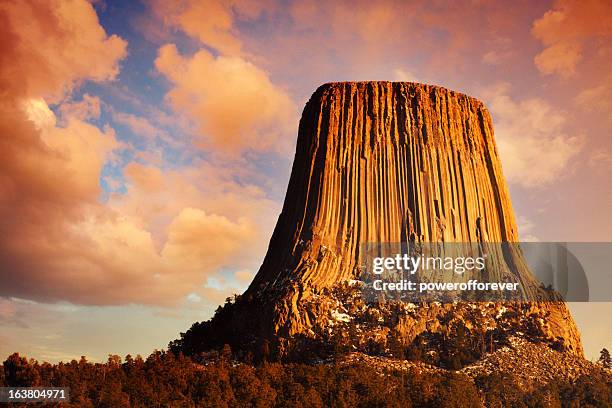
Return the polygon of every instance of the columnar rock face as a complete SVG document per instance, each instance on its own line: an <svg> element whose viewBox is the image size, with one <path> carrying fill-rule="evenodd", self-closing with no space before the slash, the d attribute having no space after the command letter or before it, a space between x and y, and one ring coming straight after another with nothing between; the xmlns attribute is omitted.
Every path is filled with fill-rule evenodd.
<svg viewBox="0 0 612 408"><path fill-rule="evenodd" d="M334 302L321 300L332 287L357 277L364 243L432 242L518 242L517 227L494 139L490 114L481 102L466 95L435 86L398 82L346 82L326 84L317 89L306 105L300 122L296 153L285 201L262 266L251 285L235 306L220 313L206 326L194 327L182 341L183 349L198 350L201 333L218 338L217 343L228 342L227 337L234 339L256 338L287 339L299 334L314 333L312 327L325 325ZM527 316L520 324L534 320L541 335L562 342L568 350L581 355L582 349L578 332L564 302L551 302L530 307L516 306L514 314ZM391 323L380 333L394 333L405 344L426 330L444 330L455 309L459 319L470 310L449 305L443 307L423 305L421 309L390 318ZM537 298L538 287L519 252L500 255L500 264L511 263L515 281L520 281L531 299ZM503 312L491 311L489 305L480 305L483 316L502 316ZM498 275L490 279L504 279L508 269L493 268ZM492 317L485 326L496 322ZM435 323L436 316L446 316Z"/></svg>
<svg viewBox="0 0 612 408"><path fill-rule="evenodd" d="M249 291L258 291L285 285L289 281L316 288L325 287L353 277L359 258L360 244L371 242L406 242L410 240L433 242L518 241L516 224L493 136L490 114L481 102L468 96L435 86L398 82L346 82L322 85L306 105L300 124L296 155L284 205L265 260Z"/></svg>
<svg viewBox="0 0 612 408"><path fill-rule="evenodd" d="M286 298L286 306L278 308L273 331L285 330L290 334L301 331L310 323L298 305L313 292L356 277L361 245L370 242L476 242L518 242L517 228L508 191L494 139L492 121L483 103L469 96L436 86L397 82L345 82L325 84L316 91L306 105L300 123L295 159L285 201L265 259L247 294L273 297L275 292ZM535 290L534 280L526 267L518 267L519 279L526 290ZM564 305L560 305L564 321L550 324L570 327L569 331L577 333ZM519 255L513 263L523 262Z"/></svg>
<svg viewBox="0 0 612 408"><path fill-rule="evenodd" d="M494 140L490 115L482 103L474 98L436 86L396 82L348 82L324 84L315 92L305 107L300 123L296 154L285 202L265 260L248 292L258 292L297 283L310 288L321 288L352 278L359 259L360 244L371 242L405 242L412 240L427 242L514 242L518 241L516 223Z"/></svg>

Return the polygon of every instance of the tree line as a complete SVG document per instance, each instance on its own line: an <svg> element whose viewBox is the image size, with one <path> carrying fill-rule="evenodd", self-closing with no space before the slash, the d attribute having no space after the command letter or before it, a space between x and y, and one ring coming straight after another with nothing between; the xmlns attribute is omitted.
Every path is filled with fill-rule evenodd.
<svg viewBox="0 0 612 408"><path fill-rule="evenodd" d="M496 374L478 377L474 380L457 371L382 370L363 363L339 364L308 364L269 362L265 361L258 364L246 364L235 361L231 348L227 346L220 350L201 354L196 359L170 352L156 351L146 358L127 356L123 359L112 354L106 363L92 363L83 358L66 363L50 364L28 359L16 353L6 359L0 372L0 386L52 386L69 388L71 400L67 407L373 407L480 407L484 404L491 407L584 407L612 407L612 381L609 376L598 375L581 377L572 384L563 382L550 383L535 390L523 391L511 376Z"/></svg>

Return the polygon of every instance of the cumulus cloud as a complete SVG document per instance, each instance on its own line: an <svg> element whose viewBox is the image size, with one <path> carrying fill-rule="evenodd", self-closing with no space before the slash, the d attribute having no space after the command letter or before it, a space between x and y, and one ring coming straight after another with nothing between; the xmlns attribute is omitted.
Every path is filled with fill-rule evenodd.
<svg viewBox="0 0 612 408"><path fill-rule="evenodd" d="M557 0L553 8L549 10L533 24L532 33L546 48L535 57L535 63L540 72L547 74L557 74L566 78L575 74L577 66L582 59L588 41L595 39L602 39L609 38L612 33L612 3L605 0L591 0L587 1L569 0Z"/></svg>
<svg viewBox="0 0 612 408"><path fill-rule="evenodd" d="M101 81L112 79L117 75L119 68L118 63L126 54L127 42L115 35L108 36L98 22L97 16L91 4L84 0L78 0L67 2L57 0L41 2L30 0L15 2L1 2L0 7L0 36L3 40L0 46L0 81L5 89L12 94L24 97L37 96L60 98L73 88L76 81L88 80Z"/></svg>
<svg viewBox="0 0 612 408"><path fill-rule="evenodd" d="M226 1L222 0L188 0L186 1L153 1L151 4L154 14L168 26L184 31L188 35L198 40L203 44L225 55L242 55L242 43L235 23L237 19L254 19L264 10L273 8L274 2L269 1L239 0Z"/></svg>
<svg viewBox="0 0 612 408"><path fill-rule="evenodd" d="M581 47L577 44L558 43L550 46L540 53L535 58L535 64L540 71L545 74L551 74L556 73L563 77L570 77L575 73L576 67L582 56Z"/></svg>
<svg viewBox="0 0 612 408"><path fill-rule="evenodd" d="M291 144L287 136L294 129L295 115L294 105L288 94L273 84L266 73L253 64L239 57L225 56L215 56L203 49L188 58L178 53L176 46L170 44L162 47L155 62L157 69L174 85L166 96L175 110L186 113L198 126L202 141L205 147L231 153L241 152L245 150L285 152Z"/></svg>
<svg viewBox="0 0 612 408"><path fill-rule="evenodd" d="M71 117L65 127L58 127L54 116L42 99L33 99L17 107L3 100L0 118L2 160L0 160L0 260L0 290L6 296L19 286L33 286L30 282L39 282L38 276L48 272L44 262L62 256L62 251L54 251L54 247L67 249L69 253L77 248L70 248L70 234L64 234L66 226L78 221L83 215L83 207L94 205L100 192L99 181L100 169L110 154L118 145L112 129L103 130ZM21 284L16 277L21 277Z"/></svg>
<svg viewBox="0 0 612 408"><path fill-rule="evenodd" d="M236 172L223 178L213 165L167 171L150 164L134 164L126 169L127 194L111 196L109 202L102 202L100 180L104 168L125 146L110 126L97 127L88 120L101 118L102 104L98 97L87 94L75 101L70 94L83 80L105 81L116 77L120 59L125 56L126 42L115 36L108 36L100 25L91 4L83 0L84 1L0 4L3 37L0 72L0 181L0 297L13 297L46 302L63 301L89 305L102 305L134 303L169 306L182 301L191 293L205 297L209 290L205 285L208 278L226 265L239 269L251 267L261 246L248 245L254 238L259 239L262 223L253 221L253 214L269 204L262 192L248 186L241 192L232 180ZM154 136L153 125L139 117L111 110L117 121L146 136ZM6 319L14 315L12 303L1 301L0 316ZM207 184L199 190L199 179Z"/></svg>
<svg viewBox="0 0 612 408"><path fill-rule="evenodd" d="M131 215L138 223L158 237L164 238L171 222L184 208L195 208L206 209L207 214L222 215L235 222L242 218L248 219L257 226L258 235L254 244L244 250L243 258L253 259L253 255L262 253L262 242L266 242L266 234L271 230L274 217L279 209L279 204L269 199L263 190L247 180L248 174L253 170L247 165L242 170L234 168L236 162L215 163L199 160L191 166L174 169L162 169L153 165L132 162L126 166L124 173L129 194L116 194L111 196L108 205L118 212Z"/></svg>
<svg viewBox="0 0 612 408"><path fill-rule="evenodd" d="M74 224L74 234L79 236L78 258L66 252L55 264L46 261L48 266L56 267L58 274L54 277L56 286L46 289L47 296L55 294L59 298L67 298L81 304L121 304L133 302L154 305L175 305L191 293L202 294L205 290L206 279L224 265L245 265L251 253L249 244L257 232L246 218L234 222L223 216L207 213L200 209L185 208L172 220L162 249L158 250L151 233L129 217L117 215L111 218L107 214L95 215L81 223Z"/></svg>
<svg viewBox="0 0 612 408"><path fill-rule="evenodd" d="M245 218L238 219L235 223L225 217L214 214L208 214L203 210L192 208L185 208L178 214L169 227L168 238L161 254L165 258L174 259L179 262L183 270L213 270L219 266L231 264L236 265L244 265L244 260L250 255L252 244L257 234L254 226Z"/></svg>
<svg viewBox="0 0 612 408"><path fill-rule="evenodd" d="M487 90L484 95L494 120L496 139L502 161L505 176L513 183L525 187L536 187L549 184L563 176L568 167L571 160L582 149L584 137L580 135L568 135L565 130L567 121L566 114L558 110L542 99L538 98L530 98L517 101L509 96L509 87L506 83Z"/></svg>
<svg viewBox="0 0 612 408"><path fill-rule="evenodd" d="M268 73L257 65L255 56L245 51L239 26L239 22L253 22L264 13L274 13L277 1L231 0L189 1L152 2L153 15L167 27L177 30L196 40L202 47L192 55L181 55L174 44L166 44L160 48L155 63L157 70L167 78L173 86L166 97L177 114L181 114L190 119L197 129L196 136L204 150L234 155L247 151L287 153L293 144L293 139L286 136L294 133L297 126L296 108L287 91L272 82Z"/></svg>
<svg viewBox="0 0 612 408"><path fill-rule="evenodd" d="M101 168L119 145L111 128L103 130L75 118L69 118L66 127L58 126L52 113L40 99L12 111L3 110L0 120L2 134L28 135L38 143L21 150L12 143L0 143L7 154L0 168L0 266L0 296L13 296L41 301L67 300L78 304L114 304L137 303L156 305L174 305L190 293L204 291L207 278L224 266L239 268L252 267L262 249L260 245L252 245L253 241L261 242L261 227L245 216L253 215L253 202L241 202L250 192L223 195L218 186L208 185L209 192L217 189L219 205L206 202L206 194L195 187L197 180L174 171L168 180L159 168L133 164L125 171L129 185L127 194L116 198L106 205L99 203ZM269 203L260 194L259 209ZM228 215L206 211L201 208L211 208ZM252 191L250 195L257 199L258 192ZM165 189L172 183L175 189Z"/></svg>
<svg viewBox="0 0 612 408"><path fill-rule="evenodd" d="M163 171L158 167L133 163L125 169L128 193L115 196L106 204L99 203L101 169L120 145L111 127L101 129L76 117L67 117L65 125L59 126L54 114L42 99L32 99L0 114L0 132L14 138L0 139L3 156L0 175L0 296L13 296L47 302L65 300L80 304L114 304L137 303L167 306L177 304L190 293L205 293L206 280L224 267L240 268L253 267L262 251L264 224L252 221L257 215L268 214L275 207L258 188L236 184L232 179L237 174L228 174L225 181L215 166L203 164L177 170ZM30 142L23 146L14 142L26 139Z"/></svg>

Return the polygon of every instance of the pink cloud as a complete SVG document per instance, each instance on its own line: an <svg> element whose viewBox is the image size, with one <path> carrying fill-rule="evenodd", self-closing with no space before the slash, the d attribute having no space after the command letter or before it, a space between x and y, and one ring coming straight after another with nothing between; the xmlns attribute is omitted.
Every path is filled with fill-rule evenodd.
<svg viewBox="0 0 612 408"><path fill-rule="evenodd" d="M568 120L568 114L552 106L541 98L531 98L517 100L509 96L509 84L499 84L484 92L485 99L494 119L495 136L499 149L505 175L511 183L527 187L539 187L551 184L570 171L571 160L582 150L584 143L584 135L567 135L564 129Z"/></svg>
<svg viewBox="0 0 612 408"><path fill-rule="evenodd" d="M549 10L533 24L532 33L546 48L535 57L535 63L542 74L557 74L566 78L575 74L578 65L582 59L585 47L590 43L597 44L594 40L602 40L609 39L612 34L612 4L605 0L591 0L587 1L569 0L557 0L553 8Z"/></svg>

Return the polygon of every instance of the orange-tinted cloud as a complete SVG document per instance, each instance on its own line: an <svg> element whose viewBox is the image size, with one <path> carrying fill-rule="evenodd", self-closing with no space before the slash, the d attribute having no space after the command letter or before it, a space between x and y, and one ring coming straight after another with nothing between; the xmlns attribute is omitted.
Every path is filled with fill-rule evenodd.
<svg viewBox="0 0 612 408"><path fill-rule="evenodd" d="M255 275L256 274L252 271L248 270L239 270L234 273L235 277L238 281L244 283L242 284L247 284L251 282Z"/></svg>
<svg viewBox="0 0 612 408"><path fill-rule="evenodd" d="M123 112L113 112L113 120L117 123L125 125L131 130L134 135L144 138L153 143L157 138L172 143L172 140L166 131L161 129L153 124L151 121L144 117Z"/></svg>
<svg viewBox="0 0 612 408"><path fill-rule="evenodd" d="M545 13L541 18L534 22L532 32L534 36L542 42L545 47L535 58L535 64L543 74L557 74L566 78L575 74L577 66L583 58L585 49L590 43L598 47L608 45L612 30L612 3L606 0L590 0L586 1L570 0L557 0L553 8Z"/></svg>
<svg viewBox="0 0 612 408"><path fill-rule="evenodd" d="M184 208L173 220L168 229L168 237L161 254L164 258L173 260L176 266L184 270L192 270L196 273L203 271L213 271L223 265L231 264L238 265L244 264L243 260L238 258L250 256L252 244L257 237L255 226L249 220L242 218L234 222L223 216L212 214L208 214L202 210L194 208ZM230 259L234 257L239 259Z"/></svg>
<svg viewBox="0 0 612 408"><path fill-rule="evenodd" d="M273 1L245 0L198 0L176 1L155 1L151 2L153 12L166 25L183 31L188 35L198 40L202 43L224 55L241 55L243 44L239 37L239 33L235 26L235 21L240 18L253 19L260 15L263 10L272 8Z"/></svg>
<svg viewBox="0 0 612 408"><path fill-rule="evenodd" d="M0 81L6 92L24 97L33 96L40 96L60 98L72 89L76 81L87 80L102 81L114 78L118 72L118 61L126 55L127 42L115 35L108 36L98 22L97 16L91 4L85 0L63 1L58 0L41 2L30 0L15 2L1 2L0 7L0 36L2 40L0 47Z"/></svg>
<svg viewBox="0 0 612 408"><path fill-rule="evenodd" d="M67 117L75 118L80 120L97 119L100 117L101 111L101 102L99 98L88 94L84 94L81 101L73 102L75 101L67 101L61 104L61 110L62 116Z"/></svg>
<svg viewBox="0 0 612 408"><path fill-rule="evenodd" d="M240 152L246 150L286 152L292 141L288 138L295 126L294 104L286 92L274 85L266 73L255 65L239 57L229 56L215 56L203 49L188 57L180 55L175 46L171 44L162 47L155 62L157 69L169 79L173 87L166 96L176 111L185 113L198 125L200 137L205 147L231 153Z"/></svg>
<svg viewBox="0 0 612 408"><path fill-rule="evenodd" d="M245 180L245 176L253 171L249 166L239 162L212 163L205 161L197 161L191 166L179 169L161 169L155 166L131 162L124 171L129 194L113 195L108 205L119 213L128 214L141 226L152 232L154 236L159 238L158 245L162 248L170 223L186 208L205 209L206 214L221 215L236 223L241 223L243 218L256 227L257 237L249 247L243 249L243 258L253 260L255 255L260 254L268 238L265 234L271 230L279 205L268 198L263 190Z"/></svg>
<svg viewBox="0 0 612 408"><path fill-rule="evenodd" d="M530 13L525 1L510 8L503 2L472 1L436 2L418 0L409 2L392 0L376 1L333 1L306 0L291 2L288 12L291 19L291 27L286 28L275 38L261 43L259 49L269 60L284 61L290 70L325 78L330 76L335 80L389 79L394 75L393 70L399 66L411 71L420 66L429 78L434 77L439 78L442 71L447 82L486 57L486 61L491 64L499 64L515 55L513 51L521 45L516 39L517 21Z"/></svg>
<svg viewBox="0 0 612 408"><path fill-rule="evenodd" d="M172 306L191 293L205 293L206 278L228 264L239 269L252 266L254 251L249 243L260 234L261 223L251 222L253 212L242 211L229 202L239 203L238 195L223 194L216 186L226 191L230 188L213 175L208 178L207 191L217 192L218 205L209 205L198 188L198 179L190 178L184 183L179 170L170 173L169 180L159 168L134 164L127 168L128 194L102 204L100 181L103 167L114 158L117 151L128 147L119 141L111 126L97 127L87 120L100 118L102 103L96 96L85 94L81 100L71 100L69 92L84 80L105 81L116 77L120 60L126 53L126 41L104 32L90 3L84 1L0 4L3 37L0 82L3 91L0 98L0 295L42 301L67 301L82 304L115 304L136 303ZM111 110L119 121L140 134L153 136L153 125L134 115L121 114ZM13 313L9 303L1 301L0 312L5 319ZM187 193L179 199L162 190L170 183L175 187L168 192ZM55 102L60 118L48 106ZM247 189L240 197L259 194ZM267 203L260 194L255 202Z"/></svg>
<svg viewBox="0 0 612 408"><path fill-rule="evenodd" d="M255 211L262 215L272 207L262 195L247 188L243 191L228 181L222 182L214 174L202 180L210 182L204 191L198 189L198 177L178 170L164 173L157 168L132 163L126 170L128 194L116 197L106 206L98 202L101 191L99 180L103 165L120 145L110 128L103 130L76 118L68 118L65 128L58 126L54 116L43 100L37 99L12 111L3 110L0 116L0 131L4 134L30 138L38 143L23 148L12 143L0 143L4 152L9 154L0 166L0 266L0 295L45 301L65 300L81 304L114 304L137 303L156 305L174 305L190 294L205 291L206 279L224 266L239 268L251 267L262 248L252 242L264 242L261 225L253 221ZM198 173L207 167L190 170Z"/></svg>
<svg viewBox="0 0 612 408"><path fill-rule="evenodd" d="M157 14L164 20L167 25L178 27L189 35L198 39L203 43L225 54L239 54L242 46L234 31L231 5L227 2L212 0L198 2L194 1L169 2L161 1L152 3Z"/></svg>
<svg viewBox="0 0 612 408"><path fill-rule="evenodd" d="M612 75L608 75L608 76L593 86L580 91L574 100L575 105L579 108L588 112L599 112L605 114L609 120L612 120L612 100L610 96L612 93Z"/></svg>

